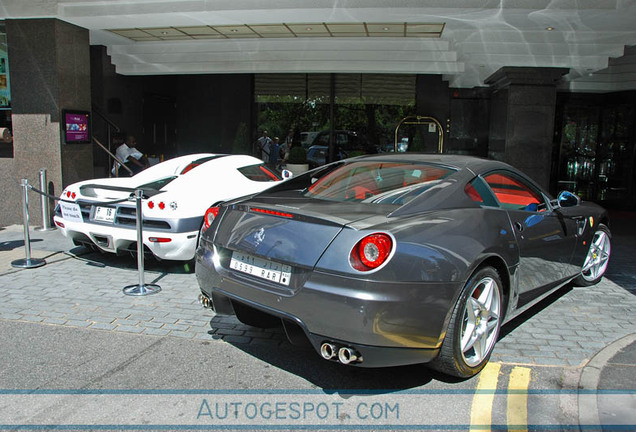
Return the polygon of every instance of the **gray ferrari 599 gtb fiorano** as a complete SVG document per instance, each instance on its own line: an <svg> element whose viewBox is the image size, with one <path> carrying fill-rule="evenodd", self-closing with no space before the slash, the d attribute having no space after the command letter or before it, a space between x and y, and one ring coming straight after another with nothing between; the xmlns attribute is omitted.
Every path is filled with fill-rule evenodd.
<svg viewBox="0 0 636 432"><path fill-rule="evenodd" d="M468 377L478 373L488 361L502 325L565 284L589 285L597 283L605 273L611 252L608 213L594 203L582 203L576 195L563 191L555 200L522 173L502 162L461 156L392 153L348 159L316 169L252 196L210 210L206 219L212 223L202 236L196 255L196 274L202 292L200 302L223 315L235 314L243 323L264 327L282 323L290 339L307 338L324 359L368 368L429 362L430 366L449 375Z"/></svg>

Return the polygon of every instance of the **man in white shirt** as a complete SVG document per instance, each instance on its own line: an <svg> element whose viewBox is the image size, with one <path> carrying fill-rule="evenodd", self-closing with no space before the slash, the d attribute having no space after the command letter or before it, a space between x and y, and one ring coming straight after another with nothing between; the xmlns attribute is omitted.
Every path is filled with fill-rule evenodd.
<svg viewBox="0 0 636 432"><path fill-rule="evenodd" d="M130 135L126 137L126 141L116 149L115 156L136 174L149 166L147 159L143 155L140 151L136 149L136 140L134 136ZM119 169L119 176L124 175L129 175L128 171L122 169L119 163L115 161L112 171L115 176Z"/></svg>
<svg viewBox="0 0 636 432"><path fill-rule="evenodd" d="M268 131L263 129L262 136L257 139L256 146L257 154L261 153L260 154L262 160L267 163L270 161L270 155L272 140L268 136Z"/></svg>

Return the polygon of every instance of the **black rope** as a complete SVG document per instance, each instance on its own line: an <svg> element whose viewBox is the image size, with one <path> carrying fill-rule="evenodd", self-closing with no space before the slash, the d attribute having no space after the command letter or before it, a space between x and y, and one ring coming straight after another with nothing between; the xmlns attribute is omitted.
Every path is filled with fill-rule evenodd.
<svg viewBox="0 0 636 432"><path fill-rule="evenodd" d="M79 201L66 200L49 194L44 192L37 189L31 185L27 185L31 190L48 198L61 202L79 204ZM124 202L134 200L134 197L128 197L123 199L113 201L105 202L82 201L81 203L84 203L92 205L105 206Z"/></svg>

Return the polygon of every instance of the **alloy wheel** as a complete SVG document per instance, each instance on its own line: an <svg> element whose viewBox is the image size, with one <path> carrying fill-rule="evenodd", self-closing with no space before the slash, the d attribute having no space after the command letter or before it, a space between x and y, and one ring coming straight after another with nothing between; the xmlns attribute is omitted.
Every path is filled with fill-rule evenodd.
<svg viewBox="0 0 636 432"><path fill-rule="evenodd" d="M582 277L588 282L596 280L604 274L608 264L611 250L609 235L605 232L600 230L595 233L593 238L581 272Z"/></svg>
<svg viewBox="0 0 636 432"><path fill-rule="evenodd" d="M499 323L501 312L501 302L500 291L495 280L490 277L485 277L476 284L466 302L462 320L461 341L461 350L463 358L466 364L471 367L477 366L487 358L495 343L498 335Z"/></svg>

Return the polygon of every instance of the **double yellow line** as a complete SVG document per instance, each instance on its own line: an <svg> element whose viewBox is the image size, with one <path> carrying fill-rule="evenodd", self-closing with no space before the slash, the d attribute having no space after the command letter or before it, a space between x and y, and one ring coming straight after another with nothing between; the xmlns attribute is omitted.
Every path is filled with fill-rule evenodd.
<svg viewBox="0 0 636 432"><path fill-rule="evenodd" d="M489 363L481 372L471 409L471 425L470 432L483 432L491 430L492 418L492 410L501 370L501 364L495 363ZM528 397L527 392L531 377L531 369L523 367L513 367L509 378L507 400L507 423L509 432L527 432L528 419L527 408Z"/></svg>

